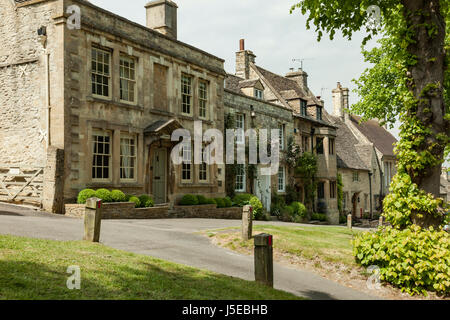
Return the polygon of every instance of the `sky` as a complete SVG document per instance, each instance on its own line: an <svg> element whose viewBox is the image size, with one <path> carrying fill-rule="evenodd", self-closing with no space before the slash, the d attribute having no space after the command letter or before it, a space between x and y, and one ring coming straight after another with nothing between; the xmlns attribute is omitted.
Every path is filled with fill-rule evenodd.
<svg viewBox="0 0 450 320"><path fill-rule="evenodd" d="M337 34L332 42L326 35L319 43L315 30L306 30L306 18L299 11L289 14L290 8L297 0L177 0L178 8L178 40L190 44L225 60L225 71L234 74L235 67L235 54L239 47L239 39L245 39L245 46L257 56L255 64L283 76L292 68L300 68L302 64L292 59L304 59L303 68L309 75L308 84L315 95L323 98L328 112L332 113L333 108L331 91L339 82L350 89L350 103L358 102L358 96L351 91L356 87L351 79L357 79L364 70L371 65L364 63L361 51L361 45L364 33L355 34L350 42ZM135 22L145 25L146 12L144 7L148 0L125 1L121 0L91 0L92 3ZM398 138L398 128L390 131Z"/></svg>

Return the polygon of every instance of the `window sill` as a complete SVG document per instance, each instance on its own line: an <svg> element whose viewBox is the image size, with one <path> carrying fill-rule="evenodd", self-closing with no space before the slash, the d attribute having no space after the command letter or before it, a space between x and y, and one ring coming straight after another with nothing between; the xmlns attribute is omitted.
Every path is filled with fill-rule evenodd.
<svg viewBox="0 0 450 320"><path fill-rule="evenodd" d="M97 97L98 96L87 96L86 99L86 101L91 102L101 103L105 103L111 105L119 107L121 107L129 109L133 109L139 111L143 111L144 109L143 107L135 104L131 104L127 103L114 101L110 99L109 100Z"/></svg>

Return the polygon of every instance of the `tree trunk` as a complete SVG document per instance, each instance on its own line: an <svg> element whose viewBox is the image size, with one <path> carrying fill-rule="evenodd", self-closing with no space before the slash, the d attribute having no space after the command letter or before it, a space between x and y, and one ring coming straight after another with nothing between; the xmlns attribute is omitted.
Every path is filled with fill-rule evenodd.
<svg viewBox="0 0 450 320"><path fill-rule="evenodd" d="M437 139L438 134L449 134L449 122L444 120L445 110L443 93L444 77L446 68L445 63L445 54L444 46L446 33L445 18L441 15L440 0L401 0L404 7L403 14L407 23L407 27L415 32L413 38L414 42L409 45L407 49L409 53L417 58L417 64L408 66L409 74L409 88L418 102L416 109L412 111L425 127L431 128L432 133L416 151L420 152L430 149L432 154L439 159L443 159L445 146L442 142ZM418 175L410 174L412 181L425 191L432 194L436 197L440 197L440 185L441 165L437 165L414 173ZM442 221L430 215L423 217L413 216L413 223L426 227L439 225ZM437 29L435 35L430 35L428 26L433 26ZM430 85L438 86L429 91Z"/></svg>

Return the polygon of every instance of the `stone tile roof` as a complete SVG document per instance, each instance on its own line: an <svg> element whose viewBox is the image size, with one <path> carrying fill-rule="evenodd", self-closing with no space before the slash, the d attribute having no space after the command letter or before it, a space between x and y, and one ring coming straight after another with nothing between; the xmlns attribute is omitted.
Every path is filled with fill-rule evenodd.
<svg viewBox="0 0 450 320"><path fill-rule="evenodd" d="M261 80L257 79L251 79L247 80L241 80L239 83L239 88L248 88L253 87Z"/></svg>
<svg viewBox="0 0 450 320"><path fill-rule="evenodd" d="M351 114L350 119L357 128L363 135L367 137L381 153L386 156L395 156L394 152L394 148L393 144L397 142L396 138L375 120L370 120L365 122L359 123L362 118Z"/></svg>
<svg viewBox="0 0 450 320"><path fill-rule="evenodd" d="M337 136L335 142L335 147L337 158L337 164L338 168L363 170L371 171L371 162L372 146L368 145L363 145L354 135L348 126L338 117L327 115L327 117L337 128Z"/></svg>
<svg viewBox="0 0 450 320"><path fill-rule="evenodd" d="M282 76L276 74L262 68L258 66L255 66L258 70L263 76L274 88L276 90L281 94L283 92L289 92L291 99L296 98L301 98L307 100L308 96L307 92L304 91L295 81Z"/></svg>
<svg viewBox="0 0 450 320"><path fill-rule="evenodd" d="M240 86L240 82L245 79L243 79L234 75L230 74L227 74L227 76L225 79L225 89L238 93L241 93Z"/></svg>

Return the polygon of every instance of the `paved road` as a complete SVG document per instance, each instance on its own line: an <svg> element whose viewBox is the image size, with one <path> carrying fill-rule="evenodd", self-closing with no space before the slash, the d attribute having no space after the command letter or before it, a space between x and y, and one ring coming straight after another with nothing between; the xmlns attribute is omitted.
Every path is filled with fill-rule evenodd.
<svg viewBox="0 0 450 320"><path fill-rule="evenodd" d="M241 222L229 220L192 219L169 219L165 220L106 220L102 222L101 242L111 247L136 253L143 254L223 274L248 280L254 280L253 267L253 258L233 252L229 250L212 245L206 237L196 234L199 231L239 226ZM14 206L0 204L0 234L6 234L56 240L78 240L83 238L83 220L37 212L30 209ZM379 299L341 285L312 273L275 264L274 269L274 287L294 294L312 299L326 300L331 299L348 300ZM270 224L285 224L281 222L270 222ZM263 224L268 222L257 222Z"/></svg>

